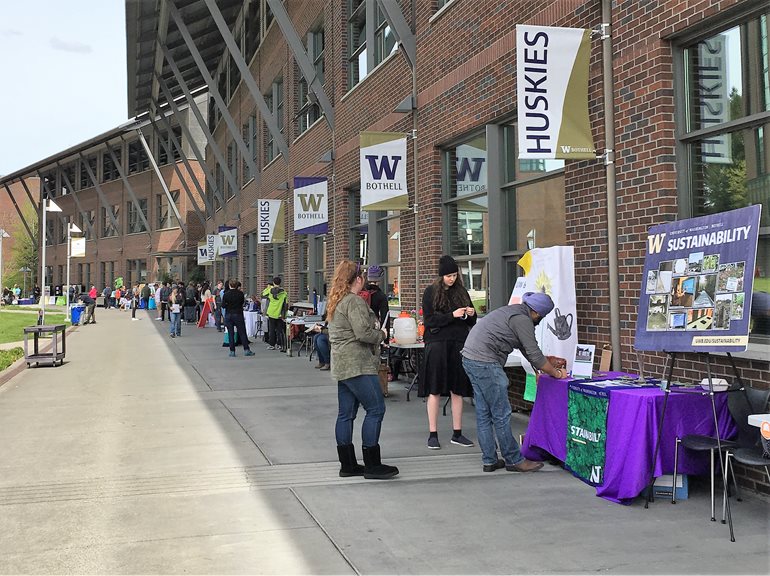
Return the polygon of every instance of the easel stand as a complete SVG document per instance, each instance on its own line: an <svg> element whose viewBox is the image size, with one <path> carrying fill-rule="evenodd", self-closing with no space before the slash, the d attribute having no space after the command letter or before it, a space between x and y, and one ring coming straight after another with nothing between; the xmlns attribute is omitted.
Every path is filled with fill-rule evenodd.
<svg viewBox="0 0 770 576"><path fill-rule="evenodd" d="M650 470L646 493L645 509L649 508L649 503L654 500L653 491L655 480L654 472L659 451L667 403L670 393L706 394L703 392L696 392L688 390L671 389L671 383L677 352L667 352L664 374L668 365L665 381L663 406L658 425L658 433ZM723 500L729 524L731 542L735 542L729 499L727 497L727 472L725 467L718 420L715 403L710 357L710 353L702 353L706 356L707 376L709 387L708 394L711 400L712 412L714 420L718 453L723 479ZM740 386L739 390L747 394L733 358L728 351L727 355L730 361L736 379ZM713 490L713 474L712 476L712 521L716 521L714 513L713 502L714 497ZM676 486L671 487L675 490Z"/></svg>

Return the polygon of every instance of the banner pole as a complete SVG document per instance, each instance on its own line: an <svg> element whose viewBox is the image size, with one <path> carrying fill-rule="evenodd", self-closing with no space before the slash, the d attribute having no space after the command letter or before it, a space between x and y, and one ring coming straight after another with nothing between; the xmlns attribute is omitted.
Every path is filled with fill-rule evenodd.
<svg viewBox="0 0 770 576"><path fill-rule="evenodd" d="M621 371L621 361L622 353L620 336L619 283L617 234L616 173L614 160L615 128L613 86L613 64L611 26L612 18L612 0L602 0L602 23L601 28L603 75L604 122L605 132L605 152L604 156L607 193L608 261L610 308L610 330L611 344L614 351L612 365L614 371Z"/></svg>

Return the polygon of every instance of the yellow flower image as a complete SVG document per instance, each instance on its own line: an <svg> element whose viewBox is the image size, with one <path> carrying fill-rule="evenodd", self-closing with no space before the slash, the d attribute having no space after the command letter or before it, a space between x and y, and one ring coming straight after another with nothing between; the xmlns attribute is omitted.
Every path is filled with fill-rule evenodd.
<svg viewBox="0 0 770 576"><path fill-rule="evenodd" d="M541 271L536 279L535 285L536 291L540 292L544 292L550 296L552 295L552 282L548 275L547 275L543 269Z"/></svg>

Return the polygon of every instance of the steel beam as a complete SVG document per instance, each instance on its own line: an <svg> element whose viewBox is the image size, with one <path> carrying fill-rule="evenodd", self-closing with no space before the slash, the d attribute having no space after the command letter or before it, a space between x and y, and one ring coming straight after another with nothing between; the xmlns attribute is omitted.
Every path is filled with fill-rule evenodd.
<svg viewBox="0 0 770 576"><path fill-rule="evenodd" d="M177 219L179 226L182 230L185 236L185 242L187 237L187 229L186 225L182 220L180 214L161 172L142 131L138 129L137 133L155 173L163 189L169 203L170 208L172 209Z"/></svg>
<svg viewBox="0 0 770 576"><path fill-rule="evenodd" d="M416 46L414 34L408 24L401 11L398 3L391 0L376 0L378 3L397 39L401 45L410 66L414 70L416 63ZM373 20L371 24L367 20L367 29L374 26Z"/></svg>
<svg viewBox="0 0 770 576"><path fill-rule="evenodd" d="M208 213L213 214L213 208L206 197L205 192L194 173L180 142L177 139L167 115L164 114L159 116L169 133L171 140L171 149L168 154L172 154L174 148L176 148L194 185L204 204L204 208ZM186 191L188 196L205 227L206 214L202 212L191 190L186 185ZM184 137L190 141L191 136L184 122L180 122L179 125L182 129ZM175 163L175 170L180 179L185 182L180 169ZM150 119L150 123L157 132L157 128L154 124L154 120ZM154 107L159 108L158 102L154 100ZM181 115L174 112L174 115L181 119ZM193 141L190 146L194 145Z"/></svg>
<svg viewBox="0 0 770 576"><path fill-rule="evenodd" d="M165 115L160 116L165 121L169 135L172 140L172 145L168 146L164 139L160 140L161 144L165 150L168 157L172 162L175 171L189 199L193 206L196 213L204 228L206 227L206 220L192 194L186 180L179 169L177 162L173 161L173 154L174 142L180 153L180 157L185 156L173 133L171 123ZM149 120L153 130L159 135L160 131L151 116Z"/></svg>
<svg viewBox="0 0 770 576"><path fill-rule="evenodd" d="M226 161L213 135L209 129L207 123L203 118L173 58L167 48L163 47L164 54L175 77L187 100L189 108L195 115L211 149L216 159L234 190L238 188L234 175L230 171ZM220 191L220 200L223 210L226 205L226 201L224 198L224 191ZM214 189L217 191L218 187Z"/></svg>
<svg viewBox="0 0 770 576"><path fill-rule="evenodd" d="M93 183L100 201L102 205L106 210L111 222L119 236L122 235L122 230L117 221L111 207L108 203L106 197L97 180L96 176L93 172L86 158L80 150L78 154L82 162L82 166L85 167L90 179Z"/></svg>
<svg viewBox="0 0 770 576"><path fill-rule="evenodd" d="M80 203L72 183L69 179L65 172L61 170L61 166L57 160L57 168L58 166L68 188L72 191L71 193L80 214L84 216L84 211ZM93 227L93 223L88 220L87 225L92 240L96 240L97 236L95 231Z"/></svg>
<svg viewBox="0 0 770 576"><path fill-rule="evenodd" d="M135 208L138 213L140 218L145 226L145 231L152 240L152 233L150 225L141 209L137 198L120 162L108 142L106 144L107 149L130 196ZM148 199L148 213L149 211L149 205L150 199Z"/></svg>
<svg viewBox="0 0 770 576"><path fill-rule="evenodd" d="M53 195L50 191L48 187L46 186L45 179L38 169L37 173L41 183L43 187L43 198L47 197L49 200L53 199ZM60 222L64 223L64 218L61 212L55 212Z"/></svg>
<svg viewBox="0 0 770 576"><path fill-rule="evenodd" d="M186 138L203 172L205 177L215 194L219 193L222 199L224 198L223 193L217 189L217 185L215 177L211 174L205 162L205 157L200 150L191 133L186 123L180 123L184 137ZM180 110L162 78L158 79L160 88L164 95L173 113L181 117ZM215 210L213 205L206 196L205 191L200 188L199 184L196 184L201 194L209 214L213 217ZM192 172L189 162L184 154L183 159L189 172Z"/></svg>
<svg viewBox="0 0 770 576"><path fill-rule="evenodd" d="M39 208L38 204L35 202L29 189L24 178L20 178L19 182L20 181L23 187L28 198L37 212Z"/></svg>
<svg viewBox="0 0 770 576"><path fill-rule="evenodd" d="M224 100L218 91L217 87L206 66L178 10L174 4L174 0L169 0L168 4L171 15L175 22L203 77L209 88L209 94L213 97L232 136L239 150L249 163L252 173L257 174L258 170L253 158L249 152L248 148L242 138L241 132L231 115ZM278 141L279 148L285 153L284 159L288 162L288 149L284 141L281 149L281 142ZM264 100L258 92L263 107L267 112L267 106ZM234 190L239 193L239 187L235 186ZM245 77L251 77L250 71ZM272 128L268 125L269 129L273 132ZM277 124L275 124L275 130L277 130ZM265 117L266 122L270 119ZM275 122L271 115L272 122Z"/></svg>
<svg viewBox="0 0 770 576"><path fill-rule="evenodd" d="M8 185L4 183L4 186L21 220L33 243L37 241L37 238L33 234L27 223L25 218L16 201Z"/></svg>

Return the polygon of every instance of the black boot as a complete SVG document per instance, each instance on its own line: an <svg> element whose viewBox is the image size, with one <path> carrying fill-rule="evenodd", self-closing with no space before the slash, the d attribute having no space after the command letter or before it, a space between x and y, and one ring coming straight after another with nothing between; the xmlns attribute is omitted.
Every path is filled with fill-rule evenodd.
<svg viewBox="0 0 770 576"><path fill-rule="evenodd" d="M337 448L339 460L341 464L339 475L341 477L360 476L364 475L365 467L357 463L354 446L352 443L347 445L338 445Z"/></svg>
<svg viewBox="0 0 770 576"><path fill-rule="evenodd" d="M397 467L385 465L381 463L380 448L379 444L368 448L363 446L363 455L365 467L364 476L367 479L389 479L397 475L399 471Z"/></svg>

